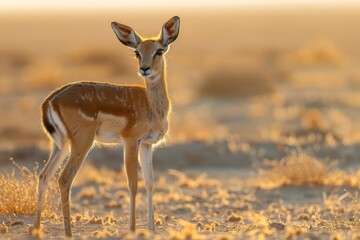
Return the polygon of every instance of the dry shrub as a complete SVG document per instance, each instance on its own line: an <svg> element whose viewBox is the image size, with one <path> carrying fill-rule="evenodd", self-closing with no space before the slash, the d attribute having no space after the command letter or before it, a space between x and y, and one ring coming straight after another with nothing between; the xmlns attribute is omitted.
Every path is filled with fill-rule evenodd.
<svg viewBox="0 0 360 240"><path fill-rule="evenodd" d="M37 167L32 171L25 167L21 166L11 159L12 162L15 168L12 172L6 171L0 174L0 207L0 214L9 214L32 215L35 213L37 200L37 188L38 180ZM50 216L54 210L55 204L59 198L58 188L56 182L57 181L51 181L48 188L47 193L44 200L43 207L43 212L45 216Z"/></svg>
<svg viewBox="0 0 360 240"><path fill-rule="evenodd" d="M39 229L32 227L34 226L29 226L28 229L28 231L32 237L34 237L40 239L44 237L44 232L41 228Z"/></svg>
<svg viewBox="0 0 360 240"><path fill-rule="evenodd" d="M110 231L105 227L106 228L104 228L100 230L95 231L93 234L94 237L97 238L102 239L106 239L117 236L112 232ZM116 233L118 233L117 231Z"/></svg>
<svg viewBox="0 0 360 240"><path fill-rule="evenodd" d="M274 91L275 78L276 78L275 74L271 73L265 69L249 69L245 70L241 69L218 69L218 70L207 74L198 89L198 95L201 97L231 98L238 97L246 97L270 93Z"/></svg>
<svg viewBox="0 0 360 240"><path fill-rule="evenodd" d="M194 239L198 240L205 239L205 236L203 235L198 234L196 227L196 225L184 220L180 219L179 221L178 219L178 225L182 226L182 230L180 232L174 231L169 231L169 239L176 240L189 240Z"/></svg>
<svg viewBox="0 0 360 240"><path fill-rule="evenodd" d="M271 228L270 226L271 222L269 220L268 216L265 215L264 211L260 211L259 213L250 212L246 213L249 215L248 217L250 221L250 224L245 224L241 225L241 231L245 231L248 238L252 236L257 236L257 239L266 239L266 235L270 235L274 234L275 230L275 228Z"/></svg>
<svg viewBox="0 0 360 240"><path fill-rule="evenodd" d="M121 208L122 206L122 204L114 200L110 200L109 202L105 203L104 207L107 208Z"/></svg>
<svg viewBox="0 0 360 240"><path fill-rule="evenodd" d="M8 225L7 227L3 222L1 225L0 223L0 233L8 233L9 231Z"/></svg>
<svg viewBox="0 0 360 240"><path fill-rule="evenodd" d="M25 54L22 52L18 52L6 50L7 51L1 51L0 54L0 65L5 66L9 66L10 68L17 69L21 68L25 66L30 63L30 57Z"/></svg>
<svg viewBox="0 0 360 240"><path fill-rule="evenodd" d="M360 187L360 169L357 169L359 170L350 173L350 172L345 171L341 170L331 171L324 180L324 185L343 186L356 187Z"/></svg>
<svg viewBox="0 0 360 240"><path fill-rule="evenodd" d="M351 118L348 116L342 111L338 109L334 108L330 108L327 113L326 119L327 118L329 122L329 124L336 134L342 136L350 135L353 131L353 126Z"/></svg>
<svg viewBox="0 0 360 240"><path fill-rule="evenodd" d="M194 179L189 178L185 173L178 171L174 169L170 169L169 171L168 169L168 174L177 178L175 185L181 188L185 187L194 189L197 188L201 187L206 188L210 188L221 187L221 185L222 185L220 181L216 179L212 179L208 178L207 177L206 173L203 173Z"/></svg>
<svg viewBox="0 0 360 240"><path fill-rule="evenodd" d="M279 161L273 161L267 160L261 165L257 166L257 170L260 176L256 179L249 180L254 184L259 187L265 189L271 189L280 187L286 185L298 185L321 184L325 184L326 179L336 162L328 162L310 155L304 152L294 152Z"/></svg>
<svg viewBox="0 0 360 240"><path fill-rule="evenodd" d="M227 221L232 222L239 222L243 219L242 216L234 212L230 212L232 213L228 216Z"/></svg>
<svg viewBox="0 0 360 240"><path fill-rule="evenodd" d="M88 221L88 223L93 224L99 224L104 225L104 219L100 217L100 218L95 216L91 216L93 217Z"/></svg>
<svg viewBox="0 0 360 240"><path fill-rule="evenodd" d="M303 129L308 130L319 130L323 131L327 130L327 126L325 118L321 112L319 110L310 108L312 109L308 109L301 115L302 119L301 120Z"/></svg>
<svg viewBox="0 0 360 240"><path fill-rule="evenodd" d="M247 181L250 185L264 189L272 189L281 187L285 185L314 185L341 186L360 187L360 169L352 173L343 170L335 169L337 162L335 161L327 161L323 159L320 159L301 151L299 152L293 152L279 161L273 160L274 161L266 160L264 163L256 165L259 176Z"/></svg>
<svg viewBox="0 0 360 240"><path fill-rule="evenodd" d="M353 125L351 120L344 112L334 108L330 108L323 113L319 110L314 108L310 108L305 110L301 115L302 130L310 131L326 133L330 133L334 134L334 137L337 138L344 136L349 136L353 131ZM336 139L339 140L341 139Z"/></svg>
<svg viewBox="0 0 360 240"><path fill-rule="evenodd" d="M339 196L335 195L326 196L326 194L324 194L323 198L325 206L331 211L329 215L322 214L322 215L317 214L314 218L316 224L319 228L324 229L328 231L334 231L347 230L360 231L360 208L359 197L358 192L352 193L346 190L343 195Z"/></svg>
<svg viewBox="0 0 360 240"><path fill-rule="evenodd" d="M303 47L294 52L289 54L284 57L284 63L290 63L290 65L294 65L299 67L320 66L335 66L343 64L346 60L345 56L338 48L331 43L327 42L318 42Z"/></svg>
<svg viewBox="0 0 360 240"><path fill-rule="evenodd" d="M77 194L77 198L81 198L79 199L86 198L96 198L97 195L96 190L94 187L90 186L89 187L85 187Z"/></svg>

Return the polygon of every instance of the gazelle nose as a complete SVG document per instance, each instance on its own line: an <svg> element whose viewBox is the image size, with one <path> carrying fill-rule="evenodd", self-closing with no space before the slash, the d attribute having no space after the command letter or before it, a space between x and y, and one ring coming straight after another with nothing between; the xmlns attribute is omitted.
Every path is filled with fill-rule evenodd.
<svg viewBox="0 0 360 240"><path fill-rule="evenodd" d="M150 67L140 67L139 73L143 76L149 76L151 73Z"/></svg>
<svg viewBox="0 0 360 240"><path fill-rule="evenodd" d="M150 67L140 67L140 68L143 72L147 72L145 71L150 70Z"/></svg>

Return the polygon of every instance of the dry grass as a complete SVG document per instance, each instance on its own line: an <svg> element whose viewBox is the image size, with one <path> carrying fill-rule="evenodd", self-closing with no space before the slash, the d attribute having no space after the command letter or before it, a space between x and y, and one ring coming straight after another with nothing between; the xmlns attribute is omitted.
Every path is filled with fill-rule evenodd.
<svg viewBox="0 0 360 240"><path fill-rule="evenodd" d="M329 173L334 166L336 162L328 162L324 160L319 159L304 152L292 152L289 156L285 157L279 161L272 161L268 160L264 161L261 165L256 166L258 171L259 175L258 179L252 181L261 188L266 189L271 189L280 187L286 185L301 185L320 184L324 184Z"/></svg>
<svg viewBox="0 0 360 240"><path fill-rule="evenodd" d="M15 168L14 170L10 172L6 171L0 174L0 189L2 189L0 192L0 214L7 214L32 215L35 213L37 200L37 187L38 179L37 168L32 171L25 167L21 166L11 159L12 162ZM59 195L58 192L58 187L54 180L49 185L47 193L45 199L43 207L43 212L45 216L53 213L54 208L54 204L57 200Z"/></svg>
<svg viewBox="0 0 360 240"><path fill-rule="evenodd" d="M176 240L189 240L194 239L200 240L205 239L205 236L198 233L196 229L196 225L184 220L179 220L178 223L181 227L182 225L182 229L180 232L176 231L170 231L169 234L169 239Z"/></svg>
<svg viewBox="0 0 360 240"><path fill-rule="evenodd" d="M83 213L79 212L72 216L72 223L77 226L76 231L80 229L89 229L88 237L105 238L144 239L235 239L239 237L249 239L275 239L305 237L325 231L330 233L339 231L359 229L359 206L356 193L347 192L340 196L332 194L323 194L323 203L298 205L281 201L277 202L266 203L254 195L254 188L249 192L236 191L222 181L208 178L203 174L191 177L185 173L174 170L170 170L158 179L154 199L156 206L155 218L158 231L154 234L140 227L135 233L124 231L127 220L126 208L117 207L103 211L102 206L115 197L119 203L128 205L128 199L120 197L116 191L121 191L127 196L126 185L100 180L106 194L96 194L96 198L92 195L96 190L90 189L90 196L78 196L73 204L80 203L76 208L85 209ZM317 159L305 153L301 152L283 159L282 167L273 168L273 172L278 171L290 180L286 184L299 184L303 185L315 183L328 184L326 179L334 178L330 175L336 172L331 168L327 170L322 164L326 161ZM303 174L306 168L293 163L298 158L309 167L317 167L320 173L310 180L300 178L297 174L285 168L286 162L290 168L295 168ZM111 178L120 173L109 170L102 170L96 171L94 167L91 177L82 175L81 189L88 191L84 185L88 184L87 188L91 188L91 184L99 185L100 176L94 177L96 175L101 175L106 171ZM28 229L32 236L39 237L45 237L50 236L46 229L51 228L62 229L62 221L52 221L45 224L45 234L42 230L38 232ZM145 208L146 203L143 182L140 180L139 199L139 209L145 215L139 214L139 220L145 222L146 216ZM0 226L1 231L13 233L19 228L4 224ZM325 177L325 182L319 181L319 177ZM315 165L309 165L309 161L315 161Z"/></svg>
<svg viewBox="0 0 360 240"><path fill-rule="evenodd" d="M338 186L360 187L360 169L351 173L344 170L336 169L337 162L320 159L305 152L301 151L296 151L278 161L274 160L273 161L267 160L260 164L255 165L257 171L259 175L256 177L248 180L248 184L263 189L273 189L288 185L315 185Z"/></svg>
<svg viewBox="0 0 360 240"><path fill-rule="evenodd" d="M314 218L316 224L322 229L329 231L338 231L345 230L360 231L360 208L359 197L358 192L352 193L348 191L344 191L346 192L340 196L336 195L332 195L328 196L325 194L323 194L323 198L325 206L330 210L330 214L324 215L317 214Z"/></svg>
<svg viewBox="0 0 360 240"><path fill-rule="evenodd" d="M37 229L32 226L29 226L28 229L29 234L33 237L40 239L44 237L44 233L42 229Z"/></svg>
<svg viewBox="0 0 360 240"><path fill-rule="evenodd" d="M9 229L8 226L7 226L3 223L1 224L0 225L0 233L8 233Z"/></svg>

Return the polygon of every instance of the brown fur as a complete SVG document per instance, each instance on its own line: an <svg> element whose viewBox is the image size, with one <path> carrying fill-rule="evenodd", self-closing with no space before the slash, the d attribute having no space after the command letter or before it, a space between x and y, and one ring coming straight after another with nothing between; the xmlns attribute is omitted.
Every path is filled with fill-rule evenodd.
<svg viewBox="0 0 360 240"><path fill-rule="evenodd" d="M168 130L168 120L170 109L170 102L167 90L165 71L166 66L164 56L157 54L158 50L165 53L168 49L168 45L164 46L163 39L142 40L130 27L113 22L112 26L119 39L123 44L136 49L139 54L139 67L151 72L142 72L146 81L146 86L126 86L92 82L80 82L67 85L53 92L44 102L41 109L44 129L52 140L53 150L48 162L39 177L38 194L38 202L34 227L40 228L41 207L45 190L49 181L55 172L71 149L69 159L59 178L59 183L66 236L72 236L70 221L70 190L72 184L95 140L102 143L123 143L125 168L127 176L130 196L130 221L129 228L135 231L135 202L138 180L137 166L139 160L143 170L148 199L149 219L148 228L154 231L154 218L152 202L153 182L152 157L152 145L161 141ZM177 36L179 29L179 17L173 17L164 26L172 28L171 35L167 32L166 44L172 43Z"/></svg>
<svg viewBox="0 0 360 240"><path fill-rule="evenodd" d="M102 124L101 119L98 118L99 113L103 113L125 118L127 123L125 128L114 130L122 137L136 139L147 133L154 131L158 131L164 134L168 131L162 128L162 123L167 120L170 108L170 102L167 91L165 79L163 78L155 83L149 83L145 88L141 86L129 86L113 85L105 83L87 82L74 83L66 86L52 93L44 102L42 108L45 112L49 107L50 102L59 115L66 128L69 137L82 126L75 121L69 121L68 118L80 119L79 110L88 117L94 119L94 124L99 128Z"/></svg>

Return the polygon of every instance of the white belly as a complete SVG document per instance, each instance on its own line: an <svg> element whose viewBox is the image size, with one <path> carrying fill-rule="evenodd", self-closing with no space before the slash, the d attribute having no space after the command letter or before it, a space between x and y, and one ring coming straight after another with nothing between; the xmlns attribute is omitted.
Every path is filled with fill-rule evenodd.
<svg viewBox="0 0 360 240"><path fill-rule="evenodd" d="M109 131L105 131L100 129L97 132L95 137L95 141L100 143L117 144L122 144L123 142L121 136L118 134L114 132Z"/></svg>
<svg viewBox="0 0 360 240"><path fill-rule="evenodd" d="M126 125L127 122L125 118L123 117L118 116L114 116L110 114L99 113L98 118L98 120L100 123L99 129L97 130L95 138L96 141L102 143L112 143L114 144L123 143L122 139L120 135L121 130L123 130Z"/></svg>

